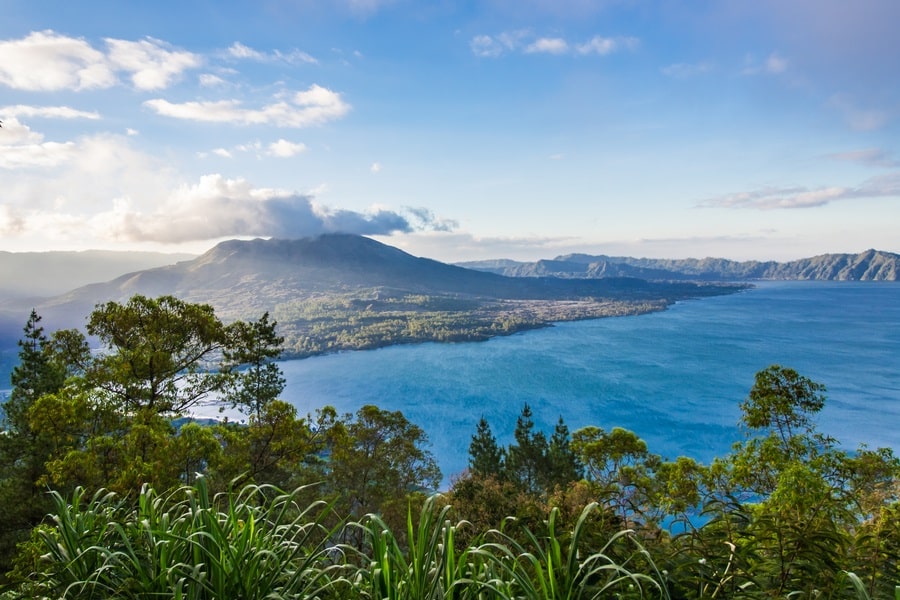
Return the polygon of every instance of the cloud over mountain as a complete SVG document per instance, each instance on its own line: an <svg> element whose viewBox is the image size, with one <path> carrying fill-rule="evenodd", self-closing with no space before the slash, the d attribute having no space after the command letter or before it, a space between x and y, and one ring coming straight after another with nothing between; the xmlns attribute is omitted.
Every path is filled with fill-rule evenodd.
<svg viewBox="0 0 900 600"><path fill-rule="evenodd" d="M98 216L94 224L107 229L114 238L126 241L177 243L237 236L256 236L293 238L335 232L369 235L389 235L396 232L408 232L414 229L407 218L393 211L378 208L366 213L330 208L315 202L312 196L267 188L257 188L244 179L229 179L217 174L202 176L198 184L180 187L154 212L134 210L126 203L119 203L114 210Z"/></svg>

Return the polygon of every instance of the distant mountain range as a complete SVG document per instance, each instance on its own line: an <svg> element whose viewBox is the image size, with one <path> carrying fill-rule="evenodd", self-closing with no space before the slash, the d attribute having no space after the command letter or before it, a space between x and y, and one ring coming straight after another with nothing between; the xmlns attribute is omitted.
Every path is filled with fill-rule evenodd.
<svg viewBox="0 0 900 600"><path fill-rule="evenodd" d="M633 277L651 280L692 281L812 280L869 281L897 281L900 277L900 255L876 250L868 250L857 254L827 254L788 262L760 261L740 262L715 258L693 259L660 259L617 257L602 255L571 254L534 262L522 262L506 260L475 261L456 264L464 267L511 277L554 277L574 279L592 279L612 277Z"/></svg>

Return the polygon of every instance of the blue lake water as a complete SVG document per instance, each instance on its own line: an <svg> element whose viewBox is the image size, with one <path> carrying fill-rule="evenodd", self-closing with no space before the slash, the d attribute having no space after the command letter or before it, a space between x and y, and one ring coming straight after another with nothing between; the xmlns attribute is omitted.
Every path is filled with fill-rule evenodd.
<svg viewBox="0 0 900 600"><path fill-rule="evenodd" d="M410 420L424 428L447 481L466 467L468 446L478 420L484 414L501 443L509 444L517 416L526 402L532 406L537 426L549 432L560 415L572 431L583 426L626 427L646 440L651 451L670 458L685 454L705 462L725 453L743 435L737 426L740 401L746 397L756 372L776 362L828 386L828 401L818 420L819 428L851 448L859 445L900 447L900 283L763 282L755 289L733 295L681 302L662 312L638 316L563 323L550 328L474 343L398 346L372 351L346 353L281 363L288 382L282 397L306 413L329 403L342 412L353 412L365 403L403 412Z"/></svg>

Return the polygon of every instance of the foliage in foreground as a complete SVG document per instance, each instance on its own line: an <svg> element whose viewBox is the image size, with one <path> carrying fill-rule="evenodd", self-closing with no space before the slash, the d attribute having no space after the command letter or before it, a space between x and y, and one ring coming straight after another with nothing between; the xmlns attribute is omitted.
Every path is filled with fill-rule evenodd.
<svg viewBox="0 0 900 600"><path fill-rule="evenodd" d="M339 415L329 406L306 418L277 397L285 383L275 362L281 340L267 314L255 323L223 325L209 309L172 298L134 298L126 304L99 305L90 317L87 332L103 340L103 353L88 352L85 335L73 329L45 337L34 312L26 325L0 443L0 571L7 572L22 541L12 578L22 595L146 597L154 587L176 597L236 597L441 598L573 598L663 594L673 598L893 598L900 578L900 462L890 449L848 451L815 429L815 417L825 404L824 387L778 364L759 372L741 410L746 439L708 466L681 456L671 461L652 453L635 432L587 426L570 434L561 417L551 434L536 429L529 405L523 408L511 445L501 447L482 418L469 449L471 470L457 478L444 499L425 502L423 492L435 489L441 477L423 430L398 413L364 405L355 415ZM184 410L212 402L234 407L246 416L246 423L184 424Z"/></svg>
<svg viewBox="0 0 900 600"><path fill-rule="evenodd" d="M585 551L582 537L597 506L586 507L572 530L559 530L555 508L539 532L524 528L521 541L501 530L487 531L468 547L457 544L456 533L467 523L451 523L449 506L440 507L435 496L426 501L416 520L412 506L407 513L406 544L376 515L329 528L323 525L331 508L319 501L305 507L297 502L298 492L286 493L264 486L248 486L239 491L211 497L203 479L193 486L185 486L162 497L146 486L133 504L109 492L99 492L90 498L79 488L68 501L55 493L53 523L37 528L18 564L23 580L16 590L3 597L103 599L110 598L244 599L327 598L396 600L479 599L571 600L616 597L620 598L667 597L666 591L647 554L628 530L613 535L599 551ZM361 550L335 542L345 528L362 530L365 542ZM629 556L619 562L605 551L615 545L629 547Z"/></svg>

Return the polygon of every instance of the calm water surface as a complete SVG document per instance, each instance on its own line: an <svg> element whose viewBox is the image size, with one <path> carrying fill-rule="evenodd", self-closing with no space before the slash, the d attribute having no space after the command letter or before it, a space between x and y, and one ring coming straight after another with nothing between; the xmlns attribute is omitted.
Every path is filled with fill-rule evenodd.
<svg viewBox="0 0 900 600"><path fill-rule="evenodd" d="M828 400L818 426L850 447L859 445L900 447L900 283L820 283L763 283L756 289L733 295L678 303L667 311L639 316L564 323L549 328L476 343L415 345L340 354L281 363L288 381L283 397L305 413L327 404L350 413L366 403L401 412L426 430L447 481L466 467L468 445L478 419L484 414L502 444L510 443L516 418L526 402L532 406L537 426L549 431L561 415L571 430L588 425L629 428L646 440L651 451L673 458L682 454L706 461L725 453L743 435L736 425L739 415L738 405L752 385L754 373L774 363L791 367L828 387Z"/></svg>

